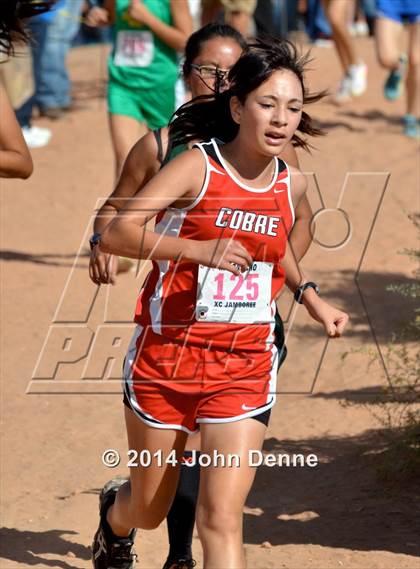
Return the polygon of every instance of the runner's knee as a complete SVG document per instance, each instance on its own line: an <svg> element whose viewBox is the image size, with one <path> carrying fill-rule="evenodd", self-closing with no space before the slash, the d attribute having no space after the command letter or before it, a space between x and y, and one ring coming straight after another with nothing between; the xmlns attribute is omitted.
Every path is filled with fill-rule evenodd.
<svg viewBox="0 0 420 569"><path fill-rule="evenodd" d="M395 57L389 52L386 53L382 52L378 52L378 60L381 66L387 69L392 69L397 67L398 65L398 56L396 53Z"/></svg>
<svg viewBox="0 0 420 569"><path fill-rule="evenodd" d="M217 533L222 536L226 536L226 534L235 534L241 531L241 519L242 511L238 512L226 505L211 505L209 506L204 504L198 507L196 518L197 527L201 535L205 534L206 532Z"/></svg>

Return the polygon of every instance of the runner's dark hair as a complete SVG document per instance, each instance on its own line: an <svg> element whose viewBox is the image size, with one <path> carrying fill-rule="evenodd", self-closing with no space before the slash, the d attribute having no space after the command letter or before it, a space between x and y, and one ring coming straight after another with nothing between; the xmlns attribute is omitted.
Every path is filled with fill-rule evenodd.
<svg viewBox="0 0 420 569"><path fill-rule="evenodd" d="M29 43L30 37L25 28L23 20L27 18L35 16L50 10L57 0L0 0L1 4L0 15L0 52L9 56L14 55L15 51L15 44Z"/></svg>
<svg viewBox="0 0 420 569"><path fill-rule="evenodd" d="M310 93L304 79L304 73L309 62L309 54L299 55L297 49L290 41L277 39L267 36L250 44L230 71L228 78L230 86L226 91L198 97L180 107L176 112L170 125L170 136L174 146L186 143L193 140L208 140L215 137L228 143L235 138L239 129L239 125L233 121L230 110L230 99L234 96L238 97L240 102L244 103L248 95L269 78L275 70L288 70L294 73L300 82L303 93L303 104L307 105L318 101L326 95L326 91ZM316 136L324 134L323 130L315 125L309 114L303 111L298 130L302 134L310 136ZM309 150L310 146L306 139L295 133L292 139L293 145Z"/></svg>
<svg viewBox="0 0 420 569"><path fill-rule="evenodd" d="M189 76L192 70L191 66L196 57L200 54L203 44L215 38L228 38L234 40L244 51L247 47L247 43L244 37L239 32L229 25L216 23L210 23L195 31L189 38L185 47L185 57L183 65L183 75L185 78Z"/></svg>

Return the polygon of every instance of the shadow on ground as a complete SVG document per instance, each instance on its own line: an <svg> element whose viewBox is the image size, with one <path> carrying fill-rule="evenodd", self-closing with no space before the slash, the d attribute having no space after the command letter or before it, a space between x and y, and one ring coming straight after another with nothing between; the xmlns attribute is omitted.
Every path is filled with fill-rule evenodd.
<svg viewBox="0 0 420 569"><path fill-rule="evenodd" d="M92 100L99 99L104 99L106 95L107 83L106 79L79 80L73 81L72 86L72 96L74 100L79 102Z"/></svg>
<svg viewBox="0 0 420 569"><path fill-rule="evenodd" d="M390 391L388 392L384 391L384 385L378 385L376 386L366 387L355 390L348 389L346 390L330 392L320 392L312 393L311 397L316 398L340 400L343 404L350 404L354 403L359 404L379 404L389 402L395 402L395 398ZM405 389L399 388L397 393L398 403L406 403L414 401L414 389L409 389L407 386Z"/></svg>
<svg viewBox="0 0 420 569"><path fill-rule="evenodd" d="M384 443L378 431L368 431L360 436L344 438L335 437L295 441L272 438L265 440L264 451L275 454L316 454L320 464L312 468L308 466L298 467L260 466L253 489L247 501L247 506L256 510L245 515L244 533L245 543L260 544L267 540L273 545L308 544L362 551L386 551L402 554L415 555L420 553L418 538L420 528L418 510L415 506L416 494L415 490L402 484L390 488L379 482L374 468L376 453L381 452Z"/></svg>
<svg viewBox="0 0 420 569"><path fill-rule="evenodd" d="M313 545L362 551L383 551L414 556L420 554L418 535L420 529L417 502L418 492L414 486L398 481L392 486L379 482L374 468L377 457L384 449L385 443L380 431L372 430L355 437L326 437L295 441L270 438L264 442L264 451L275 455L314 454L319 458L319 466L311 467L260 466L253 488L246 504L248 509L244 517L244 540L246 544L260 544L267 541L274 545ZM67 540L65 535L77 535L75 531L53 530L42 532L20 531L10 528L0 528L1 557L26 566L41 564L62 569L77 569L71 562L45 559L44 554L73 557L83 560L90 559L90 548ZM94 488L83 493L97 494L99 489Z"/></svg>
<svg viewBox="0 0 420 569"><path fill-rule="evenodd" d="M316 119L315 123L316 127L328 132L334 129L343 129L349 132L353 132L357 133L366 132L366 128L357 127L350 123L352 122L347 122L340 120L331 120L333 121L322 119Z"/></svg>
<svg viewBox="0 0 420 569"><path fill-rule="evenodd" d="M2 527L0 530L0 557L27 566L40 565L63 569L79 569L69 562L59 560L47 559L42 555L47 554L55 554L61 556L65 556L70 553L74 557L88 561L91 558L90 549L84 546L67 540L64 535L77 535L77 532L68 530L50 530L42 532L26 531L21 531L12 528Z"/></svg>
<svg viewBox="0 0 420 569"><path fill-rule="evenodd" d="M46 265L51 266L72 267L77 254L60 254L46 253L32 254L14 250L0 250L0 260L12 262L22 262ZM78 258L90 258L90 253L86 251L81 253ZM81 268L87 268L87 265L83 264L76 265Z"/></svg>
<svg viewBox="0 0 420 569"><path fill-rule="evenodd" d="M366 121L377 122L382 122L386 123L390 125L400 126L402 121L401 116L395 115L388 115L381 111L374 109L376 110L369 110L362 112L357 112L348 110L344 111L345 110L337 112L340 116L347 117L351 119L358 119Z"/></svg>

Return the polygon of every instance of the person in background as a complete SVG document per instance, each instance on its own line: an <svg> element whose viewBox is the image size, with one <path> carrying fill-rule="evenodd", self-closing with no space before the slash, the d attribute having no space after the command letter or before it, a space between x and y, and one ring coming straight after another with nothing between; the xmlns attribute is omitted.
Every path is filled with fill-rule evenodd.
<svg viewBox="0 0 420 569"><path fill-rule="evenodd" d="M332 36L341 65L343 69L344 75L341 81L334 100L339 103L347 101L353 97L357 97L363 94L367 87L367 67L365 63L357 58L355 43L350 34L349 27L349 23L354 16L355 6L355 0L322 0L324 11L332 29Z"/></svg>
<svg viewBox="0 0 420 569"><path fill-rule="evenodd" d="M33 163L28 148L4 86L0 81L0 178L27 178L33 173ZM0 53L7 58L15 54L15 44L27 43L29 39L22 20L48 11L52 6L52 1L34 2L30 0L21 0L18 6L16 0L3 0L0 15Z"/></svg>
<svg viewBox="0 0 420 569"><path fill-rule="evenodd" d="M300 30L299 12L298 11L299 6L296 0L279 0L275 2L267 2L264 0L258 0L256 8L253 17L255 24L255 37L264 37L266 34L286 40L290 32L294 32Z"/></svg>
<svg viewBox="0 0 420 569"><path fill-rule="evenodd" d="M66 59L73 39L79 30L81 19L80 14L82 7L83 0L56 0L51 11L30 19L27 25L32 38L31 44L35 93L17 110L16 114L23 131L25 139L30 147L35 148L45 146L51 138L51 130L32 125L32 116L34 108L38 109L39 115L54 119L60 118L65 112L73 110L73 105L71 101L71 85L66 63Z"/></svg>
<svg viewBox="0 0 420 569"><path fill-rule="evenodd" d="M58 119L67 111L72 110L71 85L66 60L73 41L78 32L81 22L81 13L83 0L58 0L54 11L47 24L45 41L40 64L40 78L36 93L36 102L41 116L45 116L51 119Z"/></svg>
<svg viewBox="0 0 420 569"><path fill-rule="evenodd" d="M71 44L74 46L81 46L97 44L112 43L112 37L111 28L108 26L89 26L86 21L86 18L92 9L97 8L103 8L104 0L91 0L88 2L85 0L82 10L82 21L78 33Z"/></svg>
<svg viewBox="0 0 420 569"><path fill-rule="evenodd" d="M358 36L364 37L369 35L369 27L367 21L366 14L363 6L361 0L356 0L355 7L355 11L353 21L350 27L350 33L353 37Z"/></svg>
<svg viewBox="0 0 420 569"><path fill-rule="evenodd" d="M384 96L391 101L398 99L402 93L402 84L405 75L406 89L406 113L403 118L405 136L416 139L420 138L420 129L418 120L420 85L420 4L419 0L377 0L377 13L375 37L378 60L385 69L389 70L389 74L384 85ZM400 53L399 41L405 22L408 27L408 58Z"/></svg>
<svg viewBox="0 0 420 569"><path fill-rule="evenodd" d="M328 21L325 16L321 0L299 0L298 5L298 11L304 18L306 26L306 32L312 42L319 46L326 46L331 44L330 40L332 32Z"/></svg>
<svg viewBox="0 0 420 569"><path fill-rule="evenodd" d="M376 15L376 0L359 0L359 5L364 16L368 27L368 32L369 36L373 37L374 35Z"/></svg>
<svg viewBox="0 0 420 569"><path fill-rule="evenodd" d="M27 99L16 111L16 117L21 127L23 136L29 148L40 148L46 146L50 141L52 134L49 129L36 126L32 124L32 118L34 107L38 106L38 94L42 91L43 75L42 68L43 60L43 56L46 44L47 32L48 27L54 16L55 11L63 0L59 0L59 3L54 3L50 11L35 15L26 22L26 27L30 35L30 45L32 56L32 67L35 90L32 96Z"/></svg>
<svg viewBox="0 0 420 569"><path fill-rule="evenodd" d="M252 19L257 4L257 0L202 0L202 24L203 26L213 21L217 20L220 11L223 7L225 14L225 23L230 25L246 37L250 34Z"/></svg>
<svg viewBox="0 0 420 569"><path fill-rule="evenodd" d="M103 7L93 8L86 17L86 24L93 26L113 25L113 49L109 59L108 104L110 130L116 165L116 178L120 174L125 158L135 142L150 130L166 126L175 109L175 88L178 76L178 52L182 51L192 30L192 23L187 0L106 0Z"/></svg>

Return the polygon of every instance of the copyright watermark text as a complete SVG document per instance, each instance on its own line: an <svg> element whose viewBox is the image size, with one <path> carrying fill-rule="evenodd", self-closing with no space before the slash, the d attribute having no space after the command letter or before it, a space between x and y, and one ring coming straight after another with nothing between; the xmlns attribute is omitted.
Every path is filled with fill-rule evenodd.
<svg viewBox="0 0 420 569"><path fill-rule="evenodd" d="M264 466L269 467L317 467L319 461L317 455L311 454L264 453L259 450L249 450L246 456L233 453L224 454L216 450L210 453L205 453L192 449L190 458L177 458L175 449L166 454L161 449L152 453L147 448L140 451L132 449L126 452L127 460L125 465L129 468L138 467L148 468L152 466L163 467L167 465L174 467L181 463L189 467L197 465L204 468L212 467L227 468L240 467L244 460L247 466L252 467ZM121 454L116 449L108 449L102 453L102 463L109 468L116 468L121 462Z"/></svg>

